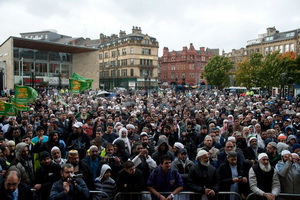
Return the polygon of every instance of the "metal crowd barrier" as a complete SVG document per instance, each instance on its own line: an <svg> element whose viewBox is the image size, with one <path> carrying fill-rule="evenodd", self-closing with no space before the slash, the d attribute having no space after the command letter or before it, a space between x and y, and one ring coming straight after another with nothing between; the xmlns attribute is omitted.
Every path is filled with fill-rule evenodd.
<svg viewBox="0 0 300 200"><path fill-rule="evenodd" d="M148 191L143 191L141 192L120 192L115 195L114 200L118 200L122 199L126 200L131 199L136 200L138 194L141 197L138 199L145 200L151 200L151 193ZM185 200L194 199L196 200L200 199L196 197L203 194L189 191L183 191L178 194L174 196L174 200ZM219 200L232 199L230 200L235 199L242 200L241 196L238 193L234 192L226 192L220 191L222 192L217 193L217 199ZM160 192L160 194L170 194L170 192ZM126 198L124 197L125 195L126 197Z"/></svg>
<svg viewBox="0 0 300 200"><path fill-rule="evenodd" d="M284 193L279 193L277 197L278 200L300 200L300 194L296 194ZM265 199L264 200L267 198L254 194L255 193L251 193L247 196L247 200Z"/></svg>
<svg viewBox="0 0 300 200"><path fill-rule="evenodd" d="M106 193L102 191L100 191L90 190L90 193L91 195L96 194L100 194L101 195L99 199L101 200L103 198L109 199L109 195ZM31 192L34 194L36 194L37 190L36 192L36 189L31 188Z"/></svg>

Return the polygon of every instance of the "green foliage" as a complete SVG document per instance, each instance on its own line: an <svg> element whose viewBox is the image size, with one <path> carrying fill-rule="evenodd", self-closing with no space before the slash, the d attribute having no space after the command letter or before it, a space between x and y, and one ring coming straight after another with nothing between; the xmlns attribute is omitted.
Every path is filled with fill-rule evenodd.
<svg viewBox="0 0 300 200"><path fill-rule="evenodd" d="M238 68L235 72L237 85L244 86L248 88L257 86L267 88L273 87L277 87L283 84L290 84L299 82L300 74L300 58L295 56L293 52L289 52L282 54L277 51L269 54L264 57L259 53L255 53L251 55L249 60L245 60L238 64Z"/></svg>
<svg viewBox="0 0 300 200"><path fill-rule="evenodd" d="M233 62L231 61L226 57L221 56L217 55L217 56L212 57L206 65L204 71L204 73L202 77L206 77L206 79L209 85L215 85L221 88L228 86L229 86L229 72L232 68L233 70Z"/></svg>

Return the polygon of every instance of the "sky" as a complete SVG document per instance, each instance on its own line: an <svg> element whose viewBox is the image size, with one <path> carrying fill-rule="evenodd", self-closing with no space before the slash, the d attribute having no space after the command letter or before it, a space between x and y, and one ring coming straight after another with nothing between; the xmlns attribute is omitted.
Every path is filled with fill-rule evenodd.
<svg viewBox="0 0 300 200"><path fill-rule="evenodd" d="M161 56L164 47L168 47L169 51L176 50L181 50L185 46L189 47L191 42L197 50L201 47L210 48L219 48L220 52L229 52L233 49L239 49L246 46L248 40L255 39L262 33L266 33L266 28L275 26L277 30L283 32L300 28L300 0L184 0L92 0L0 0L0 22L1 26L0 33L0 45L9 37L12 36L20 37L19 33L39 31L53 29L62 34L74 37L81 37L95 39L99 38L100 32L105 35L118 34L120 30L126 31L127 34L131 33L133 26L141 27L143 33L156 38L159 43L159 56Z"/></svg>

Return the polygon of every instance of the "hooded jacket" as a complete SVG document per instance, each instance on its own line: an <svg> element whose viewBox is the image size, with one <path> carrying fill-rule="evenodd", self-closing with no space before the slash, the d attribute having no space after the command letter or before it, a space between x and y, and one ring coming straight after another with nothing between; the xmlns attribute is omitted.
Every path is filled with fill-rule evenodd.
<svg viewBox="0 0 300 200"><path fill-rule="evenodd" d="M29 153L29 158L30 159L26 160L22 157L22 152L25 147L28 147L28 144L27 144L23 142L17 144L15 149L16 157L11 164L10 170L16 169L20 171L21 175L21 182L24 182L30 185L32 185L35 183L33 163Z"/></svg>
<svg viewBox="0 0 300 200"><path fill-rule="evenodd" d="M160 163L160 157L166 154L168 154L171 158L173 162L174 158L174 154L171 152L169 150L168 140L165 138L161 138L158 140L157 151L152 154L153 161L154 160L157 164L158 166ZM163 152L160 147L162 144L166 144L166 148Z"/></svg>
<svg viewBox="0 0 300 200"><path fill-rule="evenodd" d="M111 172L111 168L109 165L105 164L104 164L101 169L100 176L96 178L94 183L96 192L97 191L101 191L104 192L108 195L110 199L113 199L114 196L117 191L117 189L115 181L110 177L108 179L104 180L102 180L103 177L107 170L110 170ZM101 199L101 194L97 193L94 196L94 200L98 200ZM102 198L104 197L103 195Z"/></svg>
<svg viewBox="0 0 300 200"><path fill-rule="evenodd" d="M117 146L118 148L118 152L115 153L115 156L119 157L123 162L125 162L129 159L127 158L130 158L130 154L126 151L125 144L126 143L122 140L118 139L116 140L115 140L113 144Z"/></svg>

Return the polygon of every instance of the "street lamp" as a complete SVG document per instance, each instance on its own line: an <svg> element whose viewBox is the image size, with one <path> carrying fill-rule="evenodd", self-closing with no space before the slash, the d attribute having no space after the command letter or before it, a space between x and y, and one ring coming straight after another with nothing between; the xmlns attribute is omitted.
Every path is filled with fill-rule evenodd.
<svg viewBox="0 0 300 200"><path fill-rule="evenodd" d="M34 88L35 84L35 75L34 74L35 70L33 68L31 71L31 87Z"/></svg>
<svg viewBox="0 0 300 200"><path fill-rule="evenodd" d="M284 97L284 92L285 94L284 89L285 84L286 80L286 77L287 73L282 73L280 74L281 80L281 85L280 98L281 100L281 97Z"/></svg>
<svg viewBox="0 0 300 200"><path fill-rule="evenodd" d="M0 70L0 94L2 94L2 92L4 89L3 79L4 73L3 74L4 68L1 67Z"/></svg>

